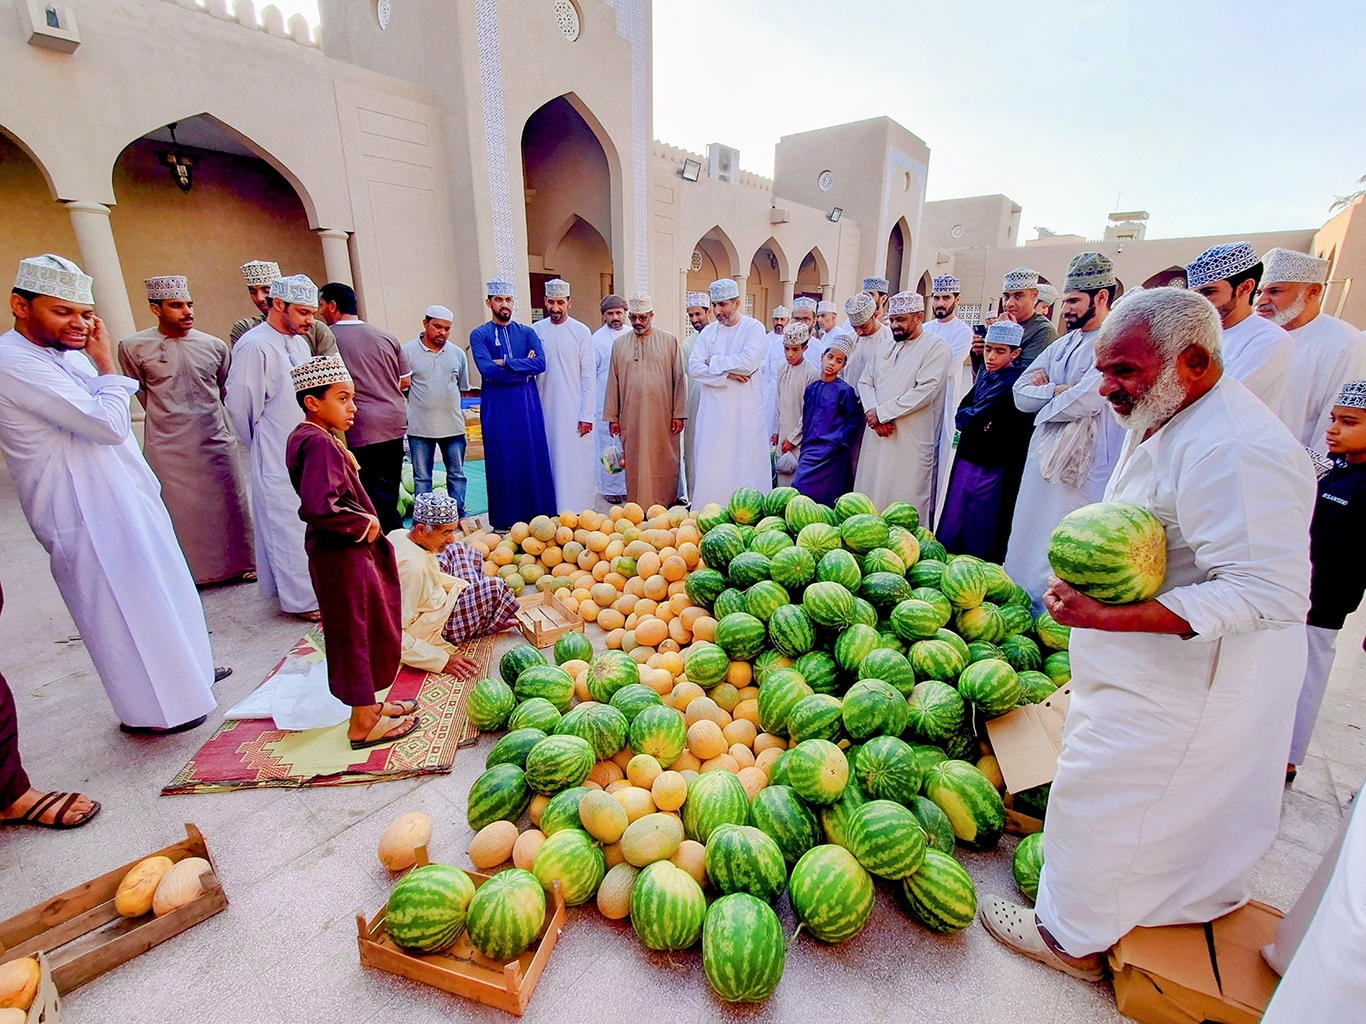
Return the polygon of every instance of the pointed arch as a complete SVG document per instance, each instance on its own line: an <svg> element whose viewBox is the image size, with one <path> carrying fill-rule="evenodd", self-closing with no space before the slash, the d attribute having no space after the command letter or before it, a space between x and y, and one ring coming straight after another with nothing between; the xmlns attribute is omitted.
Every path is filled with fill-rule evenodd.
<svg viewBox="0 0 1366 1024"><path fill-rule="evenodd" d="M910 268L912 249L912 240L909 225L903 216L892 227L888 236L884 274L889 283L890 295L903 290L903 283Z"/></svg>
<svg viewBox="0 0 1366 1024"><path fill-rule="evenodd" d="M33 148L17 133L0 122L0 133L29 158L42 176L54 200L58 199L59 195L52 175L45 163Z"/></svg>
<svg viewBox="0 0 1366 1024"><path fill-rule="evenodd" d="M775 269L780 281L786 281L793 280L790 271L790 262L785 252L775 238L771 236L757 248L748 262L753 263L757 261L765 248L774 254Z"/></svg>
<svg viewBox="0 0 1366 1024"><path fill-rule="evenodd" d="M718 224L709 229L699 238L693 249L703 247L705 243L712 243L708 248L719 248L725 257L728 267L727 276L733 276L739 273L742 265L737 247L726 232ZM746 272L748 267L747 263L743 265Z"/></svg>

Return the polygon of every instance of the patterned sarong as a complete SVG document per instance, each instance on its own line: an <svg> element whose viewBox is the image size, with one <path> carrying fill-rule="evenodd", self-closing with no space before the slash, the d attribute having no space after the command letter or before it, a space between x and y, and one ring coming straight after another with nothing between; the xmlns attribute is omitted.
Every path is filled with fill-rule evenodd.
<svg viewBox="0 0 1366 1024"><path fill-rule="evenodd" d="M484 576L482 559L478 551L471 546L454 541L437 557L443 572L469 582L470 586L457 598L449 619L443 630L443 638L454 644L476 637L492 634L514 626L519 605L516 596L508 585L501 578Z"/></svg>

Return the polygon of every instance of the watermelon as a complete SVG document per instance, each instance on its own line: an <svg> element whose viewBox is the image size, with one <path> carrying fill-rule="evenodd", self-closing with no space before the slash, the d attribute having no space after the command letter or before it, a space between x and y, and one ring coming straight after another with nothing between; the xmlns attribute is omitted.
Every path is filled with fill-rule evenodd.
<svg viewBox="0 0 1366 1024"><path fill-rule="evenodd" d="M705 689L718 685L724 680L729 669L729 659L725 651L715 644L704 641L698 641L692 647L685 660L685 671L689 679Z"/></svg>
<svg viewBox="0 0 1366 1024"><path fill-rule="evenodd" d="M742 525L757 523L765 513L764 496L758 489L751 487L741 487L732 493L727 507L732 522Z"/></svg>
<svg viewBox="0 0 1366 1024"><path fill-rule="evenodd" d="M946 815L934 802L923 796L915 796L911 802L910 808L926 833L928 849L933 849L951 855L955 847L955 837L951 823Z"/></svg>
<svg viewBox="0 0 1366 1024"><path fill-rule="evenodd" d="M909 598L912 590L911 586L901 574L884 571L870 571L865 576L859 590L859 596L871 603L875 608L886 610Z"/></svg>
<svg viewBox="0 0 1366 1024"><path fill-rule="evenodd" d="M572 630L558 638L553 649L556 665L562 665L569 660L580 660L591 663L593 656L592 644L583 632Z"/></svg>
<svg viewBox="0 0 1366 1024"><path fill-rule="evenodd" d="M767 621L767 632L769 643L777 650L788 657L797 658L810 651L815 643L815 633L813 625L801 606L785 604L773 610Z"/></svg>
<svg viewBox="0 0 1366 1024"><path fill-rule="evenodd" d="M889 683L904 697L910 695L915 685L915 676L909 661L904 655L894 650L881 647L870 652L859 664L857 674L859 679L869 678L882 680Z"/></svg>
<svg viewBox="0 0 1366 1024"><path fill-rule="evenodd" d="M878 572L889 572L903 578L907 569L904 561L892 548L876 548L864 555L863 562L863 571L867 574L872 574Z"/></svg>
<svg viewBox="0 0 1366 1024"><path fill-rule="evenodd" d="M533 792L552 796L564 789L577 786L585 779L598 759L591 744L577 735L551 735L534 746L527 755L525 771L527 784Z"/></svg>
<svg viewBox="0 0 1366 1024"><path fill-rule="evenodd" d="M1004 659L1004 651L994 643L983 640L975 640L968 644L969 663L990 659Z"/></svg>
<svg viewBox="0 0 1366 1024"><path fill-rule="evenodd" d="M607 760L620 751L625 743L629 723L621 710L608 704L588 704L575 707L566 714L555 731L558 735L575 735L589 742L597 760Z"/></svg>
<svg viewBox="0 0 1366 1024"><path fill-rule="evenodd" d="M587 688L591 698L601 703L609 703L616 692L626 686L640 683L639 665L622 650L608 650L593 658L587 673Z"/></svg>
<svg viewBox="0 0 1366 1024"><path fill-rule="evenodd" d="M898 653L904 657L908 650L908 645L887 627L880 623L879 625L880 649L884 649Z"/></svg>
<svg viewBox="0 0 1366 1024"><path fill-rule="evenodd" d="M714 527L703 535L699 546L702 557L708 567L723 574L727 573L731 561L745 550L745 539L738 527L730 523L723 523Z"/></svg>
<svg viewBox="0 0 1366 1024"><path fill-rule="evenodd" d="M1016 584L1013 589L1010 596L1005 602L1007 605L1020 607L1028 611L1032 609L1033 600L1029 592L1022 587Z"/></svg>
<svg viewBox="0 0 1366 1024"><path fill-rule="evenodd" d="M780 585L770 580L763 580L750 586L745 593L745 612L753 616L766 624L777 609L789 605L790 599L785 589Z"/></svg>
<svg viewBox="0 0 1366 1024"><path fill-rule="evenodd" d="M793 669L781 669L770 673L760 686L758 698L758 711L760 726L763 731L778 736L787 736L787 718L791 711L803 697L810 695L812 691L800 674Z"/></svg>
<svg viewBox="0 0 1366 1024"><path fill-rule="evenodd" d="M919 543L912 532L899 526L889 524L889 537L887 548L894 552L905 566L904 572L908 575L911 569L918 561L921 555Z"/></svg>
<svg viewBox="0 0 1366 1024"><path fill-rule="evenodd" d="M946 566L944 562L926 557L922 548L922 557L908 571L908 580L914 588L939 588Z"/></svg>
<svg viewBox="0 0 1366 1024"><path fill-rule="evenodd" d="M486 769L505 763L515 764L520 768L524 768L526 757L530 750L534 746L548 734L537 728L523 728L508 732L497 741L486 757Z"/></svg>
<svg viewBox="0 0 1366 1024"><path fill-rule="evenodd" d="M468 907L475 893L474 882L467 873L450 865L431 864L414 869L397 883L391 893L386 907L385 926L390 937L402 948L420 953L435 953L453 945L465 927Z"/></svg>
<svg viewBox="0 0 1366 1024"><path fill-rule="evenodd" d="M926 835L915 815L900 803L881 799L868 801L853 812L846 827L848 849L865 869L874 875L893 880L905 878L918 870L923 861L926 848Z"/></svg>
<svg viewBox="0 0 1366 1024"><path fill-rule="evenodd" d="M768 770L770 786L788 786L790 782L787 770L787 761L790 754L790 749L782 751L771 763Z"/></svg>
<svg viewBox="0 0 1366 1024"><path fill-rule="evenodd" d="M728 1002L754 1003L763 1001L773 993L781 979L785 964L785 940L781 922L770 904L747 893L735 893L718 898L706 912L703 930L703 969L710 985L719 998Z"/></svg>
<svg viewBox="0 0 1366 1024"><path fill-rule="evenodd" d="M578 906L593 898L606 872L605 855L588 833L579 829L568 828L551 835L542 843L533 860L532 872L548 895L553 895L555 881L560 882L563 899L567 906Z"/></svg>
<svg viewBox="0 0 1366 1024"><path fill-rule="evenodd" d="M784 515L790 532L795 535L806 526L812 523L825 522L824 516L815 500L805 495L799 494L790 498L784 510Z"/></svg>
<svg viewBox="0 0 1366 1024"><path fill-rule="evenodd" d="M1012 872L1016 882L1022 893L1033 903L1037 898L1039 880L1044 861L1043 850L1043 832L1037 832L1024 837L1017 846L1012 862Z"/></svg>
<svg viewBox="0 0 1366 1024"><path fill-rule="evenodd" d="M803 593L802 606L815 624L831 628L843 629L851 623L855 609L855 599L853 594L839 583L828 581L819 581L809 585Z"/></svg>
<svg viewBox="0 0 1366 1024"><path fill-rule="evenodd" d="M1046 817L1047 804L1051 790L1051 783L1022 790L1014 795L1013 805L1012 809L1018 813L1044 821Z"/></svg>
<svg viewBox="0 0 1366 1024"><path fill-rule="evenodd" d="M816 693L833 694L840 688L838 665L830 654L824 651L813 650L798 657L792 666L803 678L812 691Z"/></svg>
<svg viewBox="0 0 1366 1024"><path fill-rule="evenodd" d="M635 683L623 687L611 696L610 706L620 711L626 719L628 729L640 711L647 707L663 704L663 698L658 692L643 684Z"/></svg>
<svg viewBox="0 0 1366 1024"><path fill-rule="evenodd" d="M810 849L794 866L790 881L790 896L793 909L802 927L816 938L827 943L842 943L857 934L870 917L875 899L875 887L871 876L848 850L835 845L821 845Z"/></svg>
<svg viewBox="0 0 1366 1024"><path fill-rule="evenodd" d="M862 598L856 597L854 601L854 611L850 621L850 625L861 624L876 628L879 624L879 616L877 610L868 602Z"/></svg>
<svg viewBox="0 0 1366 1024"><path fill-rule="evenodd" d="M1043 659L1038 647L1032 640L1024 635L1007 635L1001 643L1001 647L1006 659L1017 672L1036 671L1041 668Z"/></svg>
<svg viewBox="0 0 1366 1024"><path fill-rule="evenodd" d="M958 678L958 691L963 699L979 708L990 717L1001 715L1016 706L1022 694L1017 673L1006 661L994 658L976 662L968 666Z"/></svg>
<svg viewBox="0 0 1366 1024"><path fill-rule="evenodd" d="M881 513L882 518L890 525L894 525L913 532L920 526L920 517L916 508L909 503L902 501L897 501L888 505Z"/></svg>
<svg viewBox="0 0 1366 1024"><path fill-rule="evenodd" d="M941 591L954 607L958 609L974 608L981 604L984 599L987 586L987 576L980 563L963 557L956 557L948 564L942 575L937 588Z"/></svg>
<svg viewBox="0 0 1366 1024"><path fill-rule="evenodd" d="M967 643L957 634L947 629L940 629L936 635L936 639L946 642L955 650L959 652L963 660L964 667L970 662L971 658Z"/></svg>
<svg viewBox="0 0 1366 1024"><path fill-rule="evenodd" d="M917 678L951 680L956 679L968 663L968 657L965 649L961 652L948 641L941 639L929 639L913 644L910 654L910 661Z"/></svg>
<svg viewBox="0 0 1366 1024"><path fill-rule="evenodd" d="M1070 655L1067 651L1058 651L1046 657L1043 667L1043 672L1053 681L1055 685L1061 687L1071 680Z"/></svg>
<svg viewBox="0 0 1366 1024"><path fill-rule="evenodd" d="M546 699L562 714L569 710L574 698L574 681L567 671L560 667L543 663L529 666L518 677L514 690L517 700L524 701L538 697Z"/></svg>
<svg viewBox="0 0 1366 1024"><path fill-rule="evenodd" d="M763 499L763 511L766 516L783 517L788 504L798 493L796 489L789 486L773 488Z"/></svg>
<svg viewBox="0 0 1366 1024"><path fill-rule="evenodd" d="M1069 646L1070 627L1058 624L1046 610L1035 619L1034 628L1036 634L1043 645L1056 651L1067 651Z"/></svg>
<svg viewBox="0 0 1366 1024"><path fill-rule="evenodd" d="M956 760L975 761L980 755L980 744L969 725L965 722L964 728L952 736L942 746L941 752L946 755L947 759Z"/></svg>
<svg viewBox="0 0 1366 1024"><path fill-rule="evenodd" d="M789 786L775 782L757 793L751 803L750 814L754 826L774 840L788 864L794 863L821 840L821 828L814 814Z"/></svg>
<svg viewBox="0 0 1366 1024"><path fill-rule="evenodd" d="M775 650L766 650L752 661L752 678L755 684L762 686L769 674L779 669L792 667L793 663L792 659Z"/></svg>
<svg viewBox="0 0 1366 1024"><path fill-rule="evenodd" d="M1159 591L1165 577L1167 544L1165 530L1160 521L1145 509L1121 502L1100 502L1081 507L1063 517L1053 531L1048 547L1049 562L1057 576L1088 596L1107 604L1128 604L1150 599Z"/></svg>
<svg viewBox="0 0 1366 1024"><path fill-rule="evenodd" d="M468 905L466 924L471 943L480 953L492 960L502 962L515 958L531 946L544 927L546 912L545 891L535 875L526 870L513 868L502 871L485 881L475 892Z"/></svg>
<svg viewBox="0 0 1366 1024"><path fill-rule="evenodd" d="M628 745L636 754L647 753L654 757L663 766L668 766L678 759L686 745L686 727L683 714L673 708L661 705L642 708L631 723L628 732Z"/></svg>
<svg viewBox="0 0 1366 1024"><path fill-rule="evenodd" d="M937 608L929 602L912 598L901 600L892 608L889 619L892 630L896 636L909 643L921 640L933 639L944 623Z"/></svg>
<svg viewBox="0 0 1366 1024"><path fill-rule="evenodd" d="M752 553L757 553L771 560L778 552L794 545L794 541L785 531L782 524L782 520L772 519L764 522L778 524L778 528L765 528L763 522L756 529L756 534L749 543L748 550ZM734 561L730 569L734 575Z"/></svg>
<svg viewBox="0 0 1366 1024"><path fill-rule="evenodd" d="M927 849L921 869L903 881L903 891L912 915L925 927L935 932L946 934L961 931L971 924L977 912L977 893L971 877L966 870L953 856L935 849Z"/></svg>
<svg viewBox="0 0 1366 1024"><path fill-rule="evenodd" d="M487 678L476 683L470 692L467 702L467 713L470 721L481 731L496 731L502 729L517 703L512 688L502 680Z"/></svg>
<svg viewBox="0 0 1366 1024"><path fill-rule="evenodd" d="M941 744L963 727L965 714L965 704L963 696L952 686L937 680L927 680L916 685L908 701L908 736L926 744Z"/></svg>
<svg viewBox="0 0 1366 1024"><path fill-rule="evenodd" d="M727 571L728 578L733 585L740 588L746 588L760 581L769 579L771 571L769 558L758 551L744 551L732 560Z"/></svg>
<svg viewBox="0 0 1366 1024"><path fill-rule="evenodd" d="M839 802L819 808L819 819L826 843L848 848L847 831L848 822L854 811L868 801L852 775ZM851 766L855 763L851 757Z"/></svg>
<svg viewBox="0 0 1366 1024"><path fill-rule="evenodd" d="M809 551L818 563L827 553L841 546L840 531L827 523L817 522L802 528L796 538L797 545Z"/></svg>
<svg viewBox="0 0 1366 1024"><path fill-rule="evenodd" d="M840 584L853 594L857 594L862 578L862 574L854 555L840 547L823 554L816 566L816 579L820 581L832 581Z"/></svg>
<svg viewBox="0 0 1366 1024"><path fill-rule="evenodd" d="M1049 698L1058 688L1049 677L1040 671L1028 671L1019 672L1018 679L1022 690L1020 704L1030 704L1039 703Z"/></svg>
<svg viewBox="0 0 1366 1024"><path fill-rule="evenodd" d="M924 773L910 746L895 736L879 736L870 740L859 749L855 759L853 776L860 790L870 798L888 800L907 805L919 791Z"/></svg>
<svg viewBox="0 0 1366 1024"><path fill-rule="evenodd" d="M510 685L514 685L522 672L533 665L542 665L547 663L543 654L536 648L528 644L520 644L507 651L500 660L500 674L505 682Z"/></svg>
<svg viewBox="0 0 1366 1024"><path fill-rule="evenodd" d="M839 527L839 534L841 542L852 551L862 554L879 547L885 547L889 541L889 532L887 523L878 515L866 513L859 513L850 516L842 521Z"/></svg>
<svg viewBox="0 0 1366 1024"><path fill-rule="evenodd" d="M986 578L986 599L999 605L1008 601L1014 596L1016 585L1001 565L990 562L981 562L980 564Z"/></svg>
<svg viewBox="0 0 1366 1024"><path fill-rule="evenodd" d="M849 764L843 752L833 743L823 738L804 739L791 749L788 760L788 775L791 787L806 803L820 806L832 804L840 799L849 777Z"/></svg>
<svg viewBox="0 0 1366 1024"><path fill-rule="evenodd" d="M1007 636L1023 634L1032 630L1034 626L1034 621L1028 606L1021 606L1017 604L1007 603L998 606L1004 620Z"/></svg>
<svg viewBox="0 0 1366 1024"><path fill-rule="evenodd" d="M898 736L905 730L908 714L907 701L895 687L883 680L872 678L858 680L843 697L843 717L846 731L853 740L862 740L879 735Z"/></svg>
<svg viewBox="0 0 1366 1024"><path fill-rule="evenodd" d="M947 566L949 555L944 545L932 537L928 540L920 540L922 558L939 562Z"/></svg>
<svg viewBox="0 0 1366 1024"><path fill-rule="evenodd" d="M736 775L728 771L720 770L701 774L688 785L686 800L681 811L686 838L705 844L716 826L723 823L742 825L749 823L749 801L746 791Z"/></svg>
<svg viewBox="0 0 1366 1024"><path fill-rule="evenodd" d="M995 846L1005 826L1005 809L1000 795L993 784L973 765L965 761L950 759L933 766L926 773L924 784L925 794L945 812L953 826L958 843L971 850L987 850Z"/></svg>
<svg viewBox="0 0 1366 1024"><path fill-rule="evenodd" d="M922 781L929 768L948 759L946 752L940 746L915 742L907 744L911 763L918 772Z"/></svg>
<svg viewBox="0 0 1366 1024"><path fill-rule="evenodd" d="M579 806L583 796L594 790L584 786L575 786L557 793L542 810L539 828L544 835L548 836L568 828L583 829L583 824L579 814Z"/></svg>
<svg viewBox="0 0 1366 1024"><path fill-rule="evenodd" d="M800 590L813 580L815 575L816 562L810 551L794 545L779 551L771 556L770 571L772 580L790 591Z"/></svg>
<svg viewBox="0 0 1366 1024"><path fill-rule="evenodd" d="M789 713L785 723L790 739L799 743L804 739L817 738L837 743L844 735L841 701L831 695L814 693L799 700Z"/></svg>
<svg viewBox="0 0 1366 1024"><path fill-rule="evenodd" d="M719 620L730 614L745 611L744 592L734 587L729 587L718 595L713 604L713 617Z"/></svg>
<svg viewBox="0 0 1366 1024"><path fill-rule="evenodd" d="M731 660L750 660L764 649L767 639L767 633L764 623L754 616L746 612L738 611L727 615L718 622L715 635L715 643L722 648Z"/></svg>
<svg viewBox="0 0 1366 1024"><path fill-rule="evenodd" d="M712 885L722 894L748 893L771 904L780 897L787 885L787 867L782 851L772 837L756 827L725 822L715 826L706 844L705 861L706 873Z"/></svg>
<svg viewBox="0 0 1366 1024"><path fill-rule="evenodd" d="M506 726L509 731L527 728L536 728L548 734L552 733L562 716L558 710L545 698L532 698L518 704L509 717Z"/></svg>
<svg viewBox="0 0 1366 1024"><path fill-rule="evenodd" d="M707 503L697 515L697 527L704 535L720 524L730 522L729 512L717 503Z"/></svg>
<svg viewBox="0 0 1366 1024"><path fill-rule="evenodd" d="M857 514L876 515L876 507L872 501L867 495L857 492L847 492L839 497L836 501L833 509L837 523L841 524Z"/></svg>
<svg viewBox="0 0 1366 1024"><path fill-rule="evenodd" d="M839 634L835 642L833 652L837 663L845 672L855 673L865 658L880 647L881 639L876 629L869 625L859 623L850 626Z"/></svg>
<svg viewBox="0 0 1366 1024"><path fill-rule="evenodd" d="M996 643L1006 637L1006 620L997 606L990 602L984 602L976 607L958 610L955 617L955 629L966 641L983 640Z"/></svg>
<svg viewBox="0 0 1366 1024"><path fill-rule="evenodd" d="M685 579L685 593L693 604L711 611L715 598L727 588L726 577L720 572L711 568L697 568L688 573Z"/></svg>
<svg viewBox="0 0 1366 1024"><path fill-rule="evenodd" d="M476 831L497 820L517 821L526 812L532 797L523 768L514 763L504 762L487 769L473 784L467 797L467 819L470 827Z"/></svg>
<svg viewBox="0 0 1366 1024"><path fill-rule="evenodd" d="M934 608L940 619L938 629L946 626L953 616L953 607L946 597L938 590L932 587L913 587L909 598L928 603Z"/></svg>

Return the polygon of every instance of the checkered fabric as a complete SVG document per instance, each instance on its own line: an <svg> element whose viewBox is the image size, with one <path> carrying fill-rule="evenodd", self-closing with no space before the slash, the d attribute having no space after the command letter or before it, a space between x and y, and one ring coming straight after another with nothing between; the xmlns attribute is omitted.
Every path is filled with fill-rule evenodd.
<svg viewBox="0 0 1366 1024"><path fill-rule="evenodd" d="M442 571L471 583L457 599L442 636L453 644L504 630L515 625L519 604L510 587L501 578L484 576L482 556L471 546L454 541L437 557Z"/></svg>

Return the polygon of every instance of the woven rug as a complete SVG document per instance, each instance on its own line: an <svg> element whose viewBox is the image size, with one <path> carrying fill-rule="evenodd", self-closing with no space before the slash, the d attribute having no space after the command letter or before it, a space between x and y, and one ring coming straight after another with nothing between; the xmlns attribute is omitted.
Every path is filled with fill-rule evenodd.
<svg viewBox="0 0 1366 1024"><path fill-rule="evenodd" d="M394 699L419 699L422 724L416 731L392 743L356 752L349 747L346 722L330 728L301 731L279 730L272 719L226 720L183 769L163 789L162 794L203 793L267 787L333 786L395 780L450 771L458 748L477 741L478 732L466 715L466 697L474 681L487 675L494 637L485 637L459 644L458 653L474 659L482 668L474 680L460 681L451 676L402 667L386 697ZM271 673L272 678L293 659L326 660L322 632L314 626Z"/></svg>

